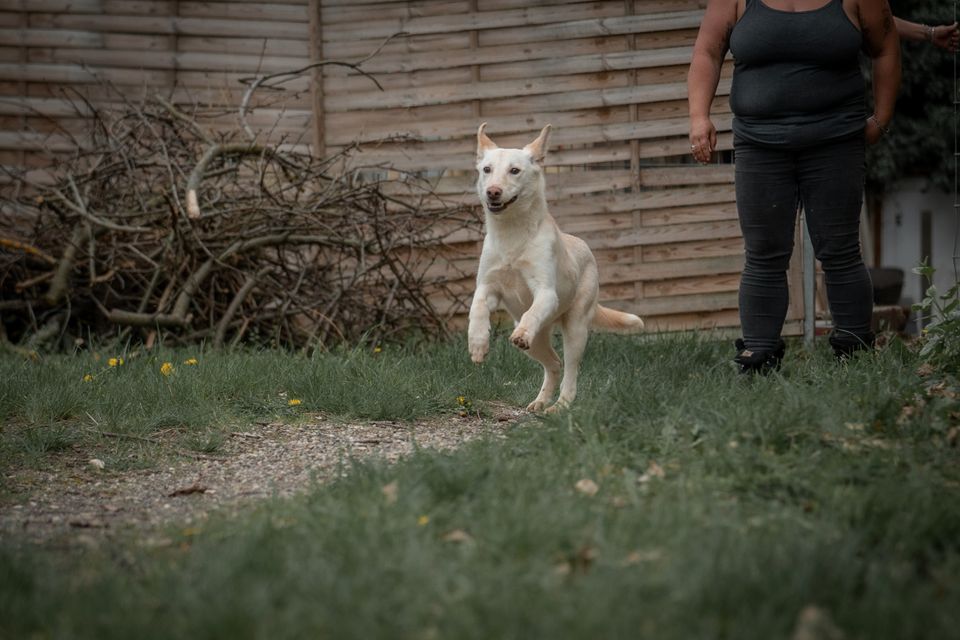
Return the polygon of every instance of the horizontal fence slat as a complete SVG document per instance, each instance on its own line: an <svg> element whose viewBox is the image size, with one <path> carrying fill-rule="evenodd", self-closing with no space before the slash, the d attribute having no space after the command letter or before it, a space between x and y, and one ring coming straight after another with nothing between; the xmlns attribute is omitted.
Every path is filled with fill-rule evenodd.
<svg viewBox="0 0 960 640"><path fill-rule="evenodd" d="M686 83L675 83L637 87L622 87L606 88L609 83L607 79L588 76L578 76L577 89L559 92L565 77L532 79L528 81L498 81L465 86L457 85L419 88L415 90L392 90L328 96L325 100L325 108L334 111L349 111L361 109L405 108L501 98L508 98L522 111L522 104L528 104L534 112L542 110L546 102L550 102L558 109L573 110L665 101L686 98ZM729 81L722 81L717 94L722 97L729 93ZM563 102L558 104L558 96L563 96ZM524 97L535 97L525 101Z"/></svg>
<svg viewBox="0 0 960 640"><path fill-rule="evenodd" d="M399 33L414 35L428 35L451 32L500 30L512 27L526 27L562 22L611 19L623 15L623 2L592 2L564 6L540 7L495 11L484 11L453 15L415 17L407 19L363 20L340 25L335 29L324 30L323 37L324 44L345 41L381 39Z"/></svg>
<svg viewBox="0 0 960 640"><path fill-rule="evenodd" d="M144 16L81 14L31 14L31 25L47 29L60 28L71 30L95 31L107 33L117 32L128 33L203 36L212 32L222 36L307 39L307 23L291 22L179 17L173 16Z"/></svg>
<svg viewBox="0 0 960 640"><path fill-rule="evenodd" d="M30 52L31 60L40 63L53 63L104 67L188 71L208 71L215 69L219 72L241 72L247 75L290 71L304 66L302 59L294 57L260 56L242 56L230 54L202 53L178 53L170 51L156 51L105 49L82 49L66 47L32 49Z"/></svg>

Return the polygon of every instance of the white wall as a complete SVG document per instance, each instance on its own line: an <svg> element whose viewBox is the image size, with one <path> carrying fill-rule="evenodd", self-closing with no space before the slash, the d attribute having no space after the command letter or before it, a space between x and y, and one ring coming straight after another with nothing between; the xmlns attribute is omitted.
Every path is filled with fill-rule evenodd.
<svg viewBox="0 0 960 640"><path fill-rule="evenodd" d="M932 213L931 241L932 264L936 269L934 283L940 291L945 291L957 280L953 257L960 248L958 236L958 215L955 211L953 194L934 189L925 190L926 181L922 179L911 179L900 182L887 192L883 200L881 232L881 253L876 266L901 268L906 273L901 303L910 304L921 301L925 288L921 278L910 270L921 262L921 221L924 210ZM911 322L908 330L912 332L918 331L916 314L911 314Z"/></svg>

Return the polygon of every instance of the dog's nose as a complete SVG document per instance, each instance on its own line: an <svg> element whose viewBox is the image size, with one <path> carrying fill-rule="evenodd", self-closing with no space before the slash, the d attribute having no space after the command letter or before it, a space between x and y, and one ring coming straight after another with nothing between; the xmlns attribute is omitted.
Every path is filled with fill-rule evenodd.
<svg viewBox="0 0 960 640"><path fill-rule="evenodd" d="M500 199L502 195L502 189L498 187L490 187L486 189L486 194L489 200L495 201Z"/></svg>

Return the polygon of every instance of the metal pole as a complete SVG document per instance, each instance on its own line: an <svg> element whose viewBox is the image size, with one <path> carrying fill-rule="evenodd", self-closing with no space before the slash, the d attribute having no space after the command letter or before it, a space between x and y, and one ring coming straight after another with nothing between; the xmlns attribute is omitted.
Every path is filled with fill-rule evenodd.
<svg viewBox="0 0 960 640"><path fill-rule="evenodd" d="M802 212L801 221L803 229L803 237L802 246L803 254L802 275L804 314L803 329L805 349L812 350L814 346L815 328L815 256L805 214Z"/></svg>
<svg viewBox="0 0 960 640"><path fill-rule="evenodd" d="M955 50L953 58L953 71L954 75L953 94L954 156L954 213L955 223L952 262L954 281L960 281L960 178L958 172L960 168L960 144L958 140L960 124L960 111L958 107L960 103L960 87L958 87L958 52ZM958 18L958 2L954 1L954 24Z"/></svg>

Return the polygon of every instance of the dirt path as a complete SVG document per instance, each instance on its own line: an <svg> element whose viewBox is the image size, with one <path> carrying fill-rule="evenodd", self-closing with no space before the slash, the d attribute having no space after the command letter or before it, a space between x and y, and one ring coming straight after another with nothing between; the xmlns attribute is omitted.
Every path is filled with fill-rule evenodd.
<svg viewBox="0 0 960 640"><path fill-rule="evenodd" d="M234 432L215 457L198 458L177 457L152 469L124 471L97 468L83 450L60 458L44 470L22 469L5 472L5 483L18 498L0 505L0 536L64 546L100 544L104 539L136 532L147 546L169 544L163 533L164 525L194 526L215 510L236 510L249 503L276 495L288 496L308 488L314 480L324 483L337 477L344 459L376 457L393 462L412 452L414 447L447 450L484 435L502 435L523 413L515 408L493 407L493 418L449 417L413 423L383 422L337 422L318 415L297 426L280 423L258 424Z"/></svg>

